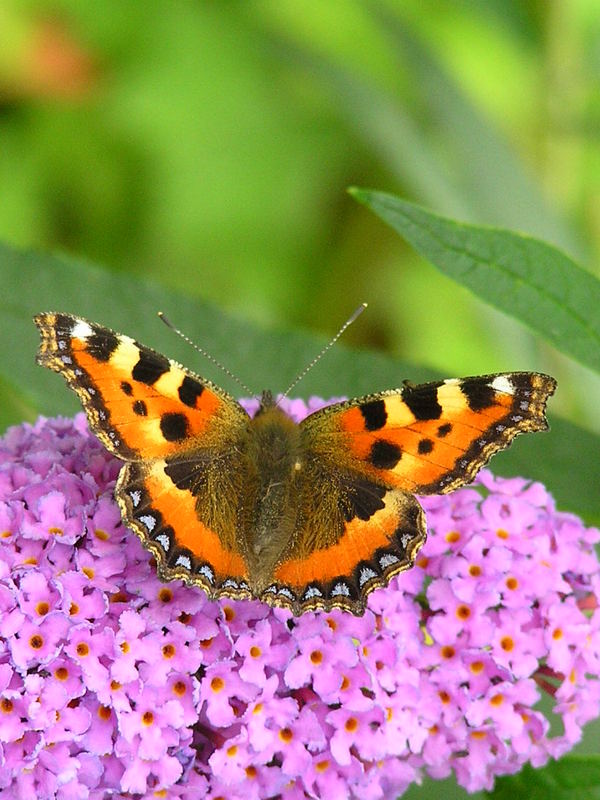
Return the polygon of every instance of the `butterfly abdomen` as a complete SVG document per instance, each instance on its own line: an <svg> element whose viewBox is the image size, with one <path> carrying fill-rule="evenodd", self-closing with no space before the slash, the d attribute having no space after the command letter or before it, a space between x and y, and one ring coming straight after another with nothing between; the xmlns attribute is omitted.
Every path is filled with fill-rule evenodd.
<svg viewBox="0 0 600 800"><path fill-rule="evenodd" d="M285 552L289 549L296 524L299 485L303 466L299 426L278 408L270 407L265 409L252 420L253 434L251 438L250 461L258 477L254 508L248 538L248 556L252 573L257 573L257 585L263 586L270 582L274 568Z"/></svg>

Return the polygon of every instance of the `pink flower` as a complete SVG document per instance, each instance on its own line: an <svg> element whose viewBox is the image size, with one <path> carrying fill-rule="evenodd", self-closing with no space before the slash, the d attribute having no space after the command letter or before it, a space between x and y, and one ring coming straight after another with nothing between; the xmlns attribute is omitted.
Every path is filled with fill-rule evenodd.
<svg viewBox="0 0 600 800"><path fill-rule="evenodd" d="M540 484L481 473L476 487L424 499L430 536L413 569L372 594L362 619L340 612L306 614L299 618L256 601L211 603L201 591L176 582L160 583L138 538L123 526L112 493L120 466L88 432L83 414L73 420L44 420L10 429L0 442L0 791L8 797L66 800L135 794L145 798L165 793L173 800L226 797L237 800L356 797L369 799L398 796L425 774L441 779L452 773L470 791L492 788L495 776L517 772L527 762L537 767L569 750L580 739L582 726L600 711L600 570L594 547L600 534L573 515L556 511L552 498ZM317 397L308 401L283 401L282 405L296 420L326 404ZM545 693L562 723L562 731L553 735L538 702Z"/></svg>
<svg viewBox="0 0 600 800"><path fill-rule="evenodd" d="M217 727L224 728L234 724L238 715L237 709L242 708L249 702L255 698L258 692L258 687L243 681L239 675L239 665L235 659L217 661L206 668L204 679L201 685L200 698L206 706L204 710L209 722Z"/></svg>
<svg viewBox="0 0 600 800"><path fill-rule="evenodd" d="M276 645L272 643L272 629L267 619L257 621L255 626L252 630L237 637L235 644L235 650L242 657L244 662L241 667L239 673L243 680L263 686L266 679L266 670L274 668L280 670L288 662L288 648L284 645Z"/></svg>
<svg viewBox="0 0 600 800"><path fill-rule="evenodd" d="M347 637L343 635L335 637L329 628L319 636L315 635L299 641L299 653L289 662L284 674L284 679L289 688L296 689L302 686L310 684L316 693L323 697L339 690L342 684L344 670L351 670L358 660L358 653L356 645Z"/></svg>

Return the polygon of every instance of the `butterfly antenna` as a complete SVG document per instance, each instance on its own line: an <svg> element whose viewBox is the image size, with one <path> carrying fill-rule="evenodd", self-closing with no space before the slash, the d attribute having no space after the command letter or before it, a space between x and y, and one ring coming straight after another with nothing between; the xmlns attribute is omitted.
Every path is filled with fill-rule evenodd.
<svg viewBox="0 0 600 800"><path fill-rule="evenodd" d="M328 343L294 380L292 383L279 399L278 403L283 399L287 397L290 392L306 375L320 360L325 354L336 342L346 330L360 315L367 307L367 303L363 302L346 321L331 340Z"/></svg>
<svg viewBox="0 0 600 800"><path fill-rule="evenodd" d="M222 371L239 385L251 397L255 397L256 393L252 392L238 377L209 353L190 339L187 335L173 325L163 313L159 311L158 316L164 324L178 335L187 343Z"/></svg>

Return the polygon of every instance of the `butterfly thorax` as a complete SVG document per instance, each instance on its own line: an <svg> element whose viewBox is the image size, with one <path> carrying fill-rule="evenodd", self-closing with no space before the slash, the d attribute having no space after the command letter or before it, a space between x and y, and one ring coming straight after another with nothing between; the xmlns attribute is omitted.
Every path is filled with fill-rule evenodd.
<svg viewBox="0 0 600 800"><path fill-rule="evenodd" d="M298 505L299 482L302 470L300 427L274 404L264 404L251 422L252 434L249 438L250 446L249 458L256 476L255 504L247 536L247 556L251 575L256 576L256 583L266 585L272 580L272 572L284 553L290 549L295 528Z"/></svg>

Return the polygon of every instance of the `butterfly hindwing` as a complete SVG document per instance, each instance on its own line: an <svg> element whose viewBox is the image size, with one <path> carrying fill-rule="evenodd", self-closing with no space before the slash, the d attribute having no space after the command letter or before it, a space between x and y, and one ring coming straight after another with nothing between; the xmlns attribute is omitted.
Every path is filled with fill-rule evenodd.
<svg viewBox="0 0 600 800"><path fill-rule="evenodd" d="M248 572L238 538L237 508L229 518L222 507L214 520L207 519L198 503L199 490L194 484L194 468L187 470L188 477L182 485L178 485L166 461L157 460L147 464L129 463L121 470L115 493L124 521L139 537L144 545L155 557L159 574L165 580L180 579L191 585L200 586L212 600L220 596L243 598L251 597ZM232 492L235 473L223 473L224 481L216 488L223 497ZM202 480L207 480L205 469ZM211 468L214 474L214 463Z"/></svg>
<svg viewBox="0 0 600 800"><path fill-rule="evenodd" d="M296 532L294 548L274 571L274 582L270 588L271 596L277 603L291 608L296 615L309 610L339 607L358 615L364 612L368 594L376 588L387 585L393 576L413 566L416 555L426 540L426 527L424 513L415 497L400 490L387 490L359 479L354 485L351 476L338 481L328 481L328 499L315 497L315 483L308 483L313 498L306 497L306 509L311 515ZM318 536L320 530L327 530L328 537ZM273 602L265 592L263 599ZM338 509L342 509L341 518Z"/></svg>

